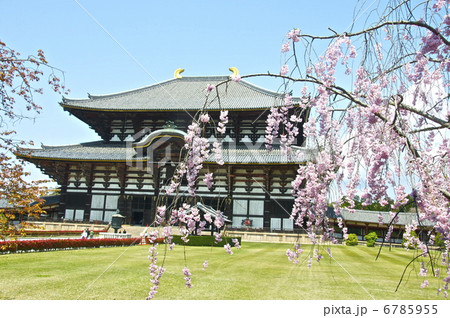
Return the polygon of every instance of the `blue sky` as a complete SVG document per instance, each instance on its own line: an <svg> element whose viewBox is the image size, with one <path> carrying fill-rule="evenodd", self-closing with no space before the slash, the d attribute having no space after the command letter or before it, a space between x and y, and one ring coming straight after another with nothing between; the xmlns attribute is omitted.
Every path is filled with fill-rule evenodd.
<svg viewBox="0 0 450 318"><path fill-rule="evenodd" d="M184 76L217 75L228 75L230 66L237 67L242 75L269 71L277 73L282 65L281 47L286 33L296 26L304 33L317 34L329 34L327 28L331 27L338 32L345 31L351 23L356 0L294 1L235 1L183 1L179 0L157 1L50 0L32 1L0 1L0 39L10 47L26 55L34 53L39 49L43 49L50 64L64 71L66 84L70 90L69 98L86 98L88 94L107 94L149 85L172 78L175 68L185 68ZM99 140L98 136L83 123L62 110L59 103L62 97L48 90L36 99L45 109L34 121L22 121L15 126L22 138L35 140L35 144L57 145ZM280 83L273 80L249 80L268 89L277 90ZM377 1L366 1L365 7L375 6Z"/></svg>

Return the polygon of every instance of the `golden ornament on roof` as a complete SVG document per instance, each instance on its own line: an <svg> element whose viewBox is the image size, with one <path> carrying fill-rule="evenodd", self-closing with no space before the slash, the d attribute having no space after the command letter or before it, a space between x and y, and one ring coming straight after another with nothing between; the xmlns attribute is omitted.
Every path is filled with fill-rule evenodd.
<svg viewBox="0 0 450 318"><path fill-rule="evenodd" d="M235 67L230 67L229 70L233 72L232 76L238 76L239 74L239 70Z"/></svg>
<svg viewBox="0 0 450 318"><path fill-rule="evenodd" d="M176 69L174 73L174 77L178 79L180 79L183 77L179 74L185 71L183 70L185 69L179 68L177 69Z"/></svg>

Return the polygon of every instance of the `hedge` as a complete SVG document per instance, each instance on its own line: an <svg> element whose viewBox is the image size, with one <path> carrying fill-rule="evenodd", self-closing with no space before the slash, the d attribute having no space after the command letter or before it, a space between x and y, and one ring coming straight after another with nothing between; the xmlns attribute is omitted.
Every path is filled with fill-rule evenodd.
<svg viewBox="0 0 450 318"><path fill-rule="evenodd" d="M11 253L21 251L47 251L61 249L95 248L110 246L123 246L136 245L140 243L140 240L135 238L124 238L120 239L57 239L35 240L0 241L0 253Z"/></svg>
<svg viewBox="0 0 450 318"><path fill-rule="evenodd" d="M197 246L215 246L222 247L226 244L234 245L234 244L231 239L236 239L240 242L238 243L241 244L241 238L239 237L222 237L222 241L217 243L216 245L215 240L215 236L206 235L198 236L193 235L189 236L188 237L189 240L186 244L181 238L181 236L173 235L173 237L172 242L178 245Z"/></svg>
<svg viewBox="0 0 450 318"><path fill-rule="evenodd" d="M222 247L227 243L233 246L234 244L231 239L237 239L241 245L241 237L222 237L222 242L215 243L215 236L200 236L192 235L188 236L189 241L187 243L183 241L179 235L173 235L172 243L175 243L176 245L195 246L213 246ZM155 243L164 243L164 238L157 238ZM146 243L148 244L150 243L149 238L146 238Z"/></svg>
<svg viewBox="0 0 450 318"><path fill-rule="evenodd" d="M25 230L25 235L28 236L56 236L75 235L81 235L83 231L81 230ZM93 231L96 235L97 234L101 232L104 232L104 230L95 230Z"/></svg>

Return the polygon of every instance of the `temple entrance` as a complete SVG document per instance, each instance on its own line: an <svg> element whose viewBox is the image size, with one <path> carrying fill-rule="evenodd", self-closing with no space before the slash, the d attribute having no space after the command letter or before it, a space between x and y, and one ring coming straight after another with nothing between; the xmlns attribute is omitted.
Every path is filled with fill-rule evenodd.
<svg viewBox="0 0 450 318"><path fill-rule="evenodd" d="M135 210L132 214L131 226L132 225L138 225L142 226L143 225L143 221L144 213L142 212L135 212Z"/></svg>
<svg viewBox="0 0 450 318"><path fill-rule="evenodd" d="M130 225L135 225L144 226L149 223L150 216L152 207L152 196L134 195L132 199L131 210L131 216Z"/></svg>

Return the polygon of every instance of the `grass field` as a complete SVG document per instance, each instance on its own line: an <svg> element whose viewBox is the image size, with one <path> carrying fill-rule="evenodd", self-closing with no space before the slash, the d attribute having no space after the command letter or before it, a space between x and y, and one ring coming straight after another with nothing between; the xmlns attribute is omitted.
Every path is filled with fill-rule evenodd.
<svg viewBox="0 0 450 318"><path fill-rule="evenodd" d="M423 289L418 288L424 278L417 275L418 265L412 270L408 272L398 292L394 292L406 264L412 259L414 252L401 249L383 249L381 257L375 261L378 248L336 246L332 246L333 260L328 256L326 251L321 251L324 257L319 264L313 260L313 267L308 269L305 262L295 265L287 260L285 255L286 249L293 247L287 244L243 243L240 250L233 249L234 255L227 255L223 248L213 247L188 247L176 246L173 251L167 253L164 264L167 269L161 280L161 284L156 299L216 300L237 299L247 300L284 299L301 300L316 299L443 299L442 295L437 295L436 290L439 286L439 279L428 277L430 287ZM121 247L0 255L0 299L21 299L58 300L75 299L92 300L105 299L142 300L147 296L150 286L148 270L148 246L134 246L129 248ZM191 270L194 288L189 289L184 286L182 269L186 266ZM164 246L160 246L158 265L163 261ZM202 262L209 260L209 267L202 271ZM310 247L304 246L304 255L310 251Z"/></svg>

